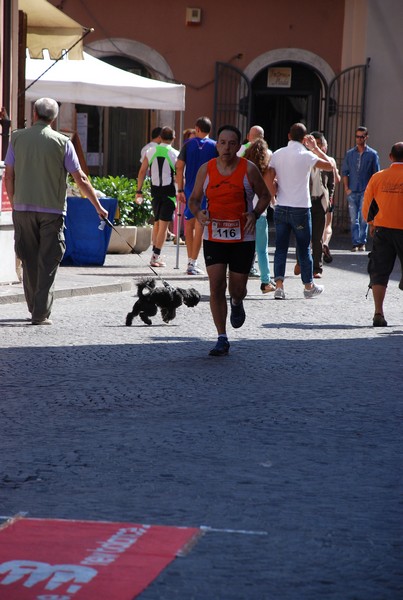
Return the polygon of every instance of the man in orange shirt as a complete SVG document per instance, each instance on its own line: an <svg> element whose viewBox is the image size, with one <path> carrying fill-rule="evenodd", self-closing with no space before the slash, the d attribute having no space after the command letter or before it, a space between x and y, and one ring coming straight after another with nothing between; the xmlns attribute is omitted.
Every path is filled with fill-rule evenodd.
<svg viewBox="0 0 403 600"><path fill-rule="evenodd" d="M392 163L389 168L376 173L372 176L365 191L362 212L364 218L370 225L370 231L373 236L373 248L369 256L368 272L369 272L375 307L375 314L373 320L373 327L386 327L387 323L384 317L383 304L390 275L393 270L396 258L398 255L403 272L403 141L393 144L389 157ZM403 291L403 275L398 287Z"/></svg>

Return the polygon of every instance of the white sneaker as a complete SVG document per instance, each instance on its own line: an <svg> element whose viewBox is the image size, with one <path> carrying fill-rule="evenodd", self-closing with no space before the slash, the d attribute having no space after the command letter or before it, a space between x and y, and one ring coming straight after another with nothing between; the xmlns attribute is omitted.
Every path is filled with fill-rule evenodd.
<svg viewBox="0 0 403 600"><path fill-rule="evenodd" d="M304 288L304 298L309 299L319 295L324 291L324 287L323 285L319 285L313 284L313 288L309 289Z"/></svg>
<svg viewBox="0 0 403 600"><path fill-rule="evenodd" d="M189 263L187 269L186 273L189 275L200 275L204 274L203 270L198 267L197 265Z"/></svg>
<svg viewBox="0 0 403 600"><path fill-rule="evenodd" d="M249 277L256 277L256 278L260 277L260 274L258 270L253 266L252 266L249 273Z"/></svg>
<svg viewBox="0 0 403 600"><path fill-rule="evenodd" d="M40 320L36 320L32 319L32 325L52 325L53 323L51 319L47 318Z"/></svg>
<svg viewBox="0 0 403 600"><path fill-rule="evenodd" d="M274 299L279 299L284 300L285 298L285 294L284 289L279 287L279 288L276 289L274 293Z"/></svg>

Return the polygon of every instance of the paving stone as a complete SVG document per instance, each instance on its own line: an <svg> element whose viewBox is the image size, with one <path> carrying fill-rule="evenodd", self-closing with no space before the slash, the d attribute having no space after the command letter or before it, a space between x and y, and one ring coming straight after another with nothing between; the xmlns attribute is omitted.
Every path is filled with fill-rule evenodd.
<svg viewBox="0 0 403 600"><path fill-rule="evenodd" d="M81 289L88 293L55 298L52 327L31 327L24 302L2 302L0 313L1 442L0 511L3 515L25 511L32 517L123 521L210 528L186 557L176 559L140 597L149 600L256 600L399 600L403 592L403 572L401 564L402 431L403 293L397 288L401 270L396 266L385 301L387 328L372 328L373 302L367 291L366 256L336 247L332 264L324 267L324 294L313 300L304 300L300 278L293 275L294 257L291 251L285 284L286 301L274 301L272 294L261 294L259 280L250 280L245 305L247 320L240 330L229 329L231 348L229 357L211 358L207 354L216 337L209 310L207 277L189 278L175 268L175 248L167 248L168 269L162 274L174 285L194 285L204 296L196 308L179 307L177 319L167 326L158 315L150 328L137 319L130 328L123 323L133 303L135 278L150 274L145 266L132 266L135 256L107 258L107 265L94 271L77 269L59 275L58 290ZM123 284L120 290L99 286Z"/></svg>

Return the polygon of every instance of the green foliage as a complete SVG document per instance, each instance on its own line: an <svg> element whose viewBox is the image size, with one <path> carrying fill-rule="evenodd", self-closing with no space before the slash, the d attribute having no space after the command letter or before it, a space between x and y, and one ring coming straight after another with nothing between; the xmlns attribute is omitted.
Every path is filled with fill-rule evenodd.
<svg viewBox="0 0 403 600"><path fill-rule="evenodd" d="M150 181L147 177L142 187L143 195L143 203L139 205L135 203L137 187L137 180L121 176L109 176L105 177L93 176L89 178L95 189L100 191L108 197L117 199L119 211L114 220L114 225L128 225L143 226L148 224L153 215L152 211L150 187Z"/></svg>

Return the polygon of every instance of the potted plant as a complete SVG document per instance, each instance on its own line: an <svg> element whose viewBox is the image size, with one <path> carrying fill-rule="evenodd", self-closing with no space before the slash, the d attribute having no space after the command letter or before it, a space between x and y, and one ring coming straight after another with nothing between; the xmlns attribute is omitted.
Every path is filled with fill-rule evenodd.
<svg viewBox="0 0 403 600"><path fill-rule="evenodd" d="M121 176L109 176L105 177L93 176L90 178L92 184L95 189L105 194L107 197L116 198L118 202L118 210L115 216L114 223L115 227L119 230L119 236L113 229L108 249L108 253L128 253L131 251L129 245L123 240L127 240L132 247L139 253L144 251L150 246L152 229L150 222L153 216L152 212L150 186L149 180L144 181L143 189L143 194L144 202L140 205L135 203L137 187L137 180Z"/></svg>

